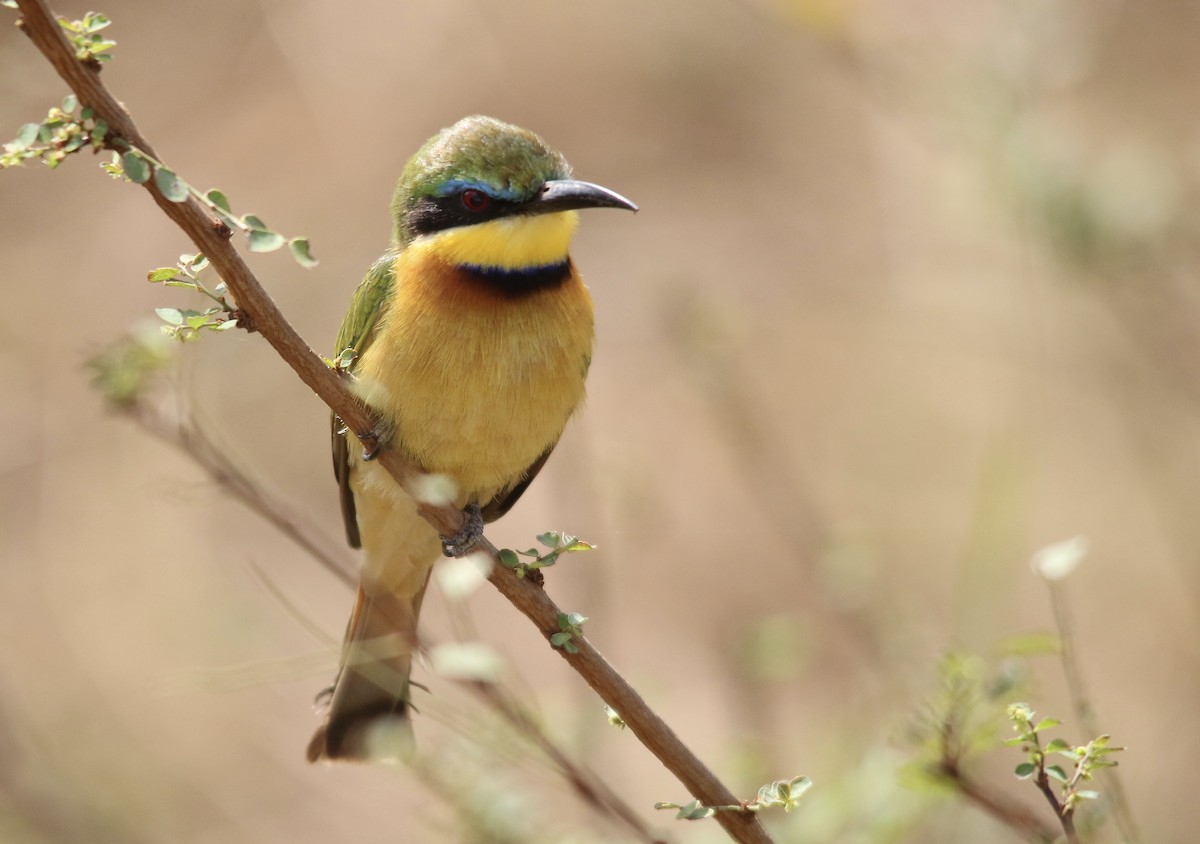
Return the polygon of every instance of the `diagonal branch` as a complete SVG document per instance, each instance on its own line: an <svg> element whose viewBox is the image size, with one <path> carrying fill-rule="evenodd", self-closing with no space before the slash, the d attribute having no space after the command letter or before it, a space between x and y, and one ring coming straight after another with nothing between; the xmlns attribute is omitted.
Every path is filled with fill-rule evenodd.
<svg viewBox="0 0 1200 844"><path fill-rule="evenodd" d="M215 268L255 328L295 372L352 431L367 437L375 421L370 410L353 396L346 384L303 340L284 317L229 241L232 232L191 196L179 203L167 199L150 179L144 186L163 212L184 231ZM732 792L693 754L664 721L584 637L575 638L576 653L556 650L611 707L617 711L640 741L674 774L693 796L706 805L727 805L739 802ZM22 16L19 25L85 106L109 124L109 145L127 143L162 161L134 124L131 116L101 82L98 67L79 62L44 0L16 0ZM541 631L546 639L558 631L559 608L540 587L495 564L488 580ZM756 816L749 813L721 812L715 816L733 840L747 844L766 844L772 840ZM443 535L454 535L463 525L463 514L451 506L439 507L422 503L419 512ZM419 473L395 451L384 448L377 459L406 490ZM484 539L478 549L498 561L496 548Z"/></svg>

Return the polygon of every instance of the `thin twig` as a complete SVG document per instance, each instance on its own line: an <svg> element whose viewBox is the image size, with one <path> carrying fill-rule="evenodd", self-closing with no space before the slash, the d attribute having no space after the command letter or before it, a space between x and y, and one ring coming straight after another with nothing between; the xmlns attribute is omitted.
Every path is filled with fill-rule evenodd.
<svg viewBox="0 0 1200 844"><path fill-rule="evenodd" d="M298 375L355 434L368 435L376 422L371 411L354 397L342 379L331 370L288 323L243 260L229 243L230 229L190 196L180 204L166 199L151 180L144 185L164 213L184 231L215 268L242 310L251 317L254 326ZM692 795L706 805L724 805L738 802L730 790L691 752L665 722L583 636L576 638L576 653L556 650L605 701L620 713L635 736L679 779ZM108 123L110 143L125 142L163 161L138 130L131 117L101 82L98 69L79 62L50 10L42 0L18 0L22 28L80 100ZM496 564L488 580L512 603L533 622L547 640L557 631L560 610L541 588ZM722 812L715 817L732 839L747 844L765 844L772 840L757 817L749 813ZM455 535L463 525L464 515L454 507L421 504L418 510L443 535ZM377 460L406 490L418 472L394 450L384 449ZM484 539L479 550L498 560L496 548Z"/></svg>
<svg viewBox="0 0 1200 844"><path fill-rule="evenodd" d="M1103 732L1097 723L1091 699L1087 691L1075 649L1073 625L1069 613L1062 581L1047 580L1052 612L1060 642L1060 657L1073 710L1081 728L1088 737L1098 736ZM1120 777L1114 767L1106 772L1108 788L1104 799L1112 809L1113 816L1126 844L1135 844L1140 839L1137 825Z"/></svg>
<svg viewBox="0 0 1200 844"><path fill-rule="evenodd" d="M469 686L494 708L512 725L532 740L554 762L580 798L602 813L614 816L642 840L652 844L666 844L665 840L655 835L624 801L608 788L602 780L586 767L573 761L529 714L524 707L501 687L493 683L473 682Z"/></svg>
<svg viewBox="0 0 1200 844"><path fill-rule="evenodd" d="M994 794L977 782L959 767L957 759L945 757L938 768L940 776L953 784L964 798L1029 841L1039 844L1050 844L1059 838L1057 832L1041 820L1024 806Z"/></svg>
<svg viewBox="0 0 1200 844"><path fill-rule="evenodd" d="M335 552L327 538L305 527L305 522L280 501L266 492L237 466L211 439L204 430L189 418L174 420L140 402L121 408L144 430L161 441L178 449L198 464L219 484L239 501L294 541L324 568L348 586L355 587L358 581L358 571L348 554Z"/></svg>
<svg viewBox="0 0 1200 844"><path fill-rule="evenodd" d="M1059 820L1067 840L1071 844L1079 844L1074 824L1073 809L1065 807L1056 795L1045 766L1044 759L1037 766L1037 774L1035 778L1035 784L1050 805L1055 815Z"/></svg>

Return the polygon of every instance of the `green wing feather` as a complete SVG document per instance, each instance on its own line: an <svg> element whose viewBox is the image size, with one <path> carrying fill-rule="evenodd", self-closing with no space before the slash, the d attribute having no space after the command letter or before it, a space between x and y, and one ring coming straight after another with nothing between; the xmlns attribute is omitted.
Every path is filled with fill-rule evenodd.
<svg viewBox="0 0 1200 844"><path fill-rule="evenodd" d="M387 254L373 264L356 290L337 337L335 359L340 358L346 350L353 350L358 358L370 344L384 306L394 287L394 254ZM349 481L349 443L340 418L331 416L331 436L334 473L338 483L341 507L348 542L353 548L361 547L361 543L353 494ZM355 364L353 360L348 367L352 372Z"/></svg>

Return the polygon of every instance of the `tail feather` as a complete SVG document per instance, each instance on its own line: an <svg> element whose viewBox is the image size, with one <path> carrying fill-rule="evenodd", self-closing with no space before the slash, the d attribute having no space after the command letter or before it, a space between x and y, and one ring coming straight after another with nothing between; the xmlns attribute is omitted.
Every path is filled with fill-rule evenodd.
<svg viewBox="0 0 1200 844"><path fill-rule="evenodd" d="M405 604L389 591L382 590L370 595L360 586L347 631L340 671L335 684L326 721L317 731L307 749L309 762L324 760L368 760L401 753L410 742L411 731L407 718L409 679L416 640L416 608Z"/></svg>

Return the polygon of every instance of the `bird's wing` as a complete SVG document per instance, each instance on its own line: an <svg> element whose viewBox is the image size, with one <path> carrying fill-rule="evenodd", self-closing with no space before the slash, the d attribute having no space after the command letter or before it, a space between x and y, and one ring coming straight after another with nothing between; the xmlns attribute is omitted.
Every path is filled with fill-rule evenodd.
<svg viewBox="0 0 1200 844"><path fill-rule="evenodd" d="M524 473L521 480L513 486L500 492L488 502L483 502L481 506L481 514L486 524L493 522L507 513L528 487L549 458L556 443L552 443L533 463Z"/></svg>
<svg viewBox="0 0 1200 844"><path fill-rule="evenodd" d="M388 254L372 265L356 291L338 334L335 354L339 359L346 350L353 350L355 357L348 367L353 371L355 363L372 340L382 309L394 286L394 255ZM331 436L334 473L338 483L341 507L348 542L353 548L361 547L355 504L350 482L349 450L351 446L340 419L333 415L331 419Z"/></svg>

